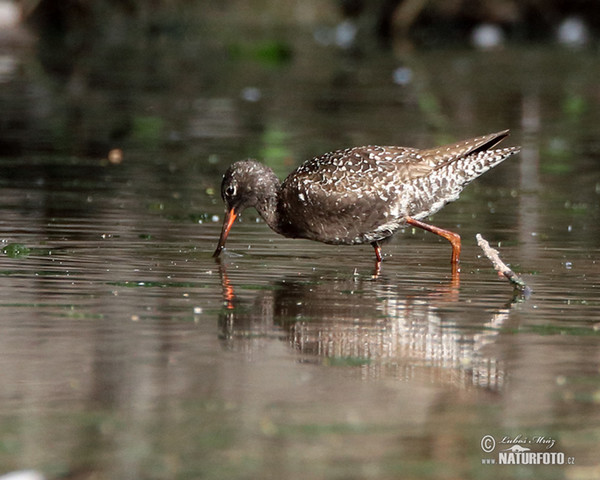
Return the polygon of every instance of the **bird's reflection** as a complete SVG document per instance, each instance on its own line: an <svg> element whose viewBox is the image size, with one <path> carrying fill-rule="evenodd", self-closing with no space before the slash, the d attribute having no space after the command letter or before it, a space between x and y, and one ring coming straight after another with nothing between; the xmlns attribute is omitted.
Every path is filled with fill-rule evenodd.
<svg viewBox="0 0 600 480"><path fill-rule="evenodd" d="M482 325L480 311L474 312L473 319L465 318L465 309L458 308L459 292L458 275L453 275L445 284L416 288L413 284L399 285L397 279L376 278L349 273L345 276L333 275L290 276L277 281L257 293L253 302L237 298L225 268L222 264L220 268L225 308L220 316L220 332L226 348L253 354L274 338L283 341L300 354L300 361L330 364L360 365L360 373L370 377L389 375L404 379L420 376L466 386L478 386L496 390L502 387L505 377L501 361L484 353L484 347L495 340L499 327L506 321L510 308L501 309Z"/></svg>

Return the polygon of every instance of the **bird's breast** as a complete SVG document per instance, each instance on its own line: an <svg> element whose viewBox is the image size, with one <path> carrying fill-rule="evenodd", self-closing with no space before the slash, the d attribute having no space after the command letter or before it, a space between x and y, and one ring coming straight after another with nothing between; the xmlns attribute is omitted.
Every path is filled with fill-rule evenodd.
<svg viewBox="0 0 600 480"><path fill-rule="evenodd" d="M280 201L278 206L280 222L280 233L289 237L306 238L332 244L351 244L371 242L391 235L399 226L399 218L404 218L398 199L398 191L391 188L382 189L366 188L364 184L354 182L349 185L342 185L334 183L304 182L288 183L280 193Z"/></svg>

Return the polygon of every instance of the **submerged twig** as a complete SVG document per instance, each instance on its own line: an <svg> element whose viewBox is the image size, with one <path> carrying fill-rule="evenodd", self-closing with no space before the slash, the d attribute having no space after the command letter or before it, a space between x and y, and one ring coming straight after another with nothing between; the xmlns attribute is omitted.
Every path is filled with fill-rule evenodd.
<svg viewBox="0 0 600 480"><path fill-rule="evenodd" d="M513 288L521 294L526 297L530 295L532 291L521 278L506 265L499 257L499 252L491 247L487 241L478 233L476 237L478 244L482 249L487 258L491 261L496 271L506 277L513 286Z"/></svg>

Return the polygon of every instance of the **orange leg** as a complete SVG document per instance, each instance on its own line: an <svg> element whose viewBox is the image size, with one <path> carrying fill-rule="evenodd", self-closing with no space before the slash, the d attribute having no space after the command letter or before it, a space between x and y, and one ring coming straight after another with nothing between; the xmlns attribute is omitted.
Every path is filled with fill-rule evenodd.
<svg viewBox="0 0 600 480"><path fill-rule="evenodd" d="M383 258L381 248L377 241L373 242L371 244L374 248L376 257L376 261L377 263L381 262Z"/></svg>
<svg viewBox="0 0 600 480"><path fill-rule="evenodd" d="M452 254L451 263L454 265L459 262L461 247L461 242L460 235L422 222L414 219L410 217L406 217L406 222L413 226L418 227L443 237L451 243L452 247Z"/></svg>

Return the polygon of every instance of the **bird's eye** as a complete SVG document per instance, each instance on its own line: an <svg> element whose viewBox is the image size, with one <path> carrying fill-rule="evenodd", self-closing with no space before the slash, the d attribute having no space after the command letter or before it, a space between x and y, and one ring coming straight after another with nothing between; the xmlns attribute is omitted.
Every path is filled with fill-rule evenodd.
<svg viewBox="0 0 600 480"><path fill-rule="evenodd" d="M230 198L235 196L236 192L236 186L234 185L230 185L226 188L225 193L225 195Z"/></svg>

